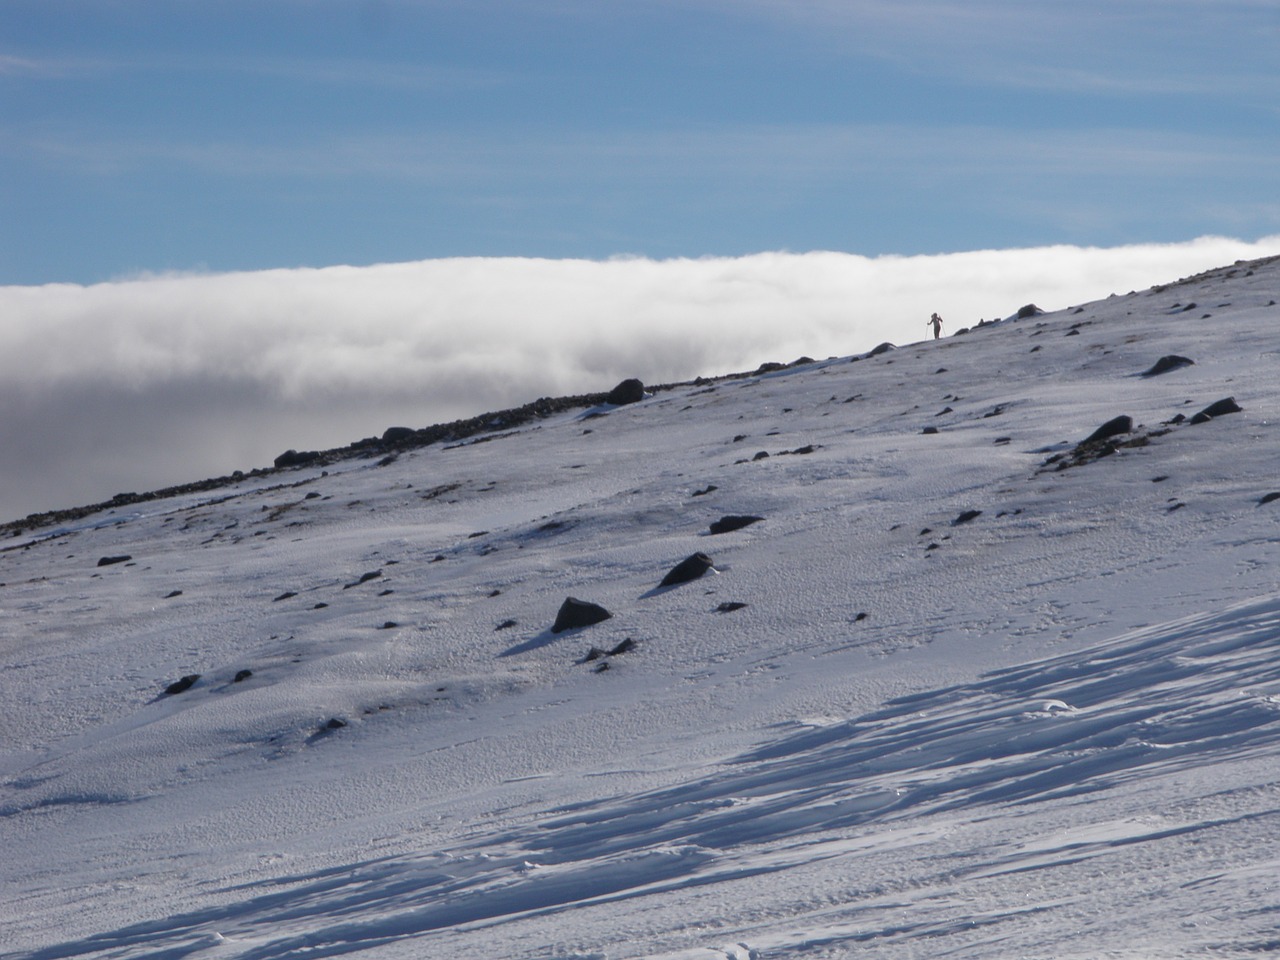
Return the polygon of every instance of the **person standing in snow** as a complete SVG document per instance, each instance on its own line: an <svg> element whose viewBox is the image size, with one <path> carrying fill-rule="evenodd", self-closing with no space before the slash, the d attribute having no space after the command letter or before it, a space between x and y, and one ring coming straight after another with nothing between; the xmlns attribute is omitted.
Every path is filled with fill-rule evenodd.
<svg viewBox="0 0 1280 960"><path fill-rule="evenodd" d="M926 325L928 326L932 326L934 339L940 339L942 323L942 318L935 311Z"/></svg>

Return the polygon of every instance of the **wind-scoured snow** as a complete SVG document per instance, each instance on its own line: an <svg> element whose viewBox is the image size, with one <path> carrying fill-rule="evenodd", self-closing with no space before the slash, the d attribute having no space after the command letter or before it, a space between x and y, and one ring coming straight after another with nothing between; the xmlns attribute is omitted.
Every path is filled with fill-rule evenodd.
<svg viewBox="0 0 1280 960"><path fill-rule="evenodd" d="M1011 318L944 339L655 392L636 404L567 413L465 440L246 479L240 485L90 516L69 529L27 529L0 544L0 956L7 958L600 958L947 957L951 958L1253 956L1280 945L1280 503L1280 259L1268 259L1054 313ZM567 596L603 606L612 616L588 627L551 631ZM697 552L713 564L698 580L661 586L672 567ZM1124 414L1133 421L1111 444L1078 445L1102 424ZM1197 423L1193 414L1230 396L1241 409ZM710 530L725 515L763 518L726 534ZM1142 376L1169 354L1194 361Z"/></svg>

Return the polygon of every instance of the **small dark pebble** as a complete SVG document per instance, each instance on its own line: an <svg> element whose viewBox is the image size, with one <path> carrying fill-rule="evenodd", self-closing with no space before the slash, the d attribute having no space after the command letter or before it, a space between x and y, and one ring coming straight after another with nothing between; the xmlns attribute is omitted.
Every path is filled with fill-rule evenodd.
<svg viewBox="0 0 1280 960"><path fill-rule="evenodd" d="M340 729L345 727L348 725L346 721L340 718L334 717L329 720L325 725L325 729L332 730Z"/></svg>
<svg viewBox="0 0 1280 960"><path fill-rule="evenodd" d="M317 602L313 607L313 609L323 609L329 606L326 602Z"/></svg>
<svg viewBox="0 0 1280 960"><path fill-rule="evenodd" d="M982 514L982 510L966 510L956 517L951 523L952 526L958 526L969 522L975 519Z"/></svg>
<svg viewBox="0 0 1280 960"><path fill-rule="evenodd" d="M121 555L119 556L105 556L99 559L96 566L101 567L122 563L129 561L133 558L128 555Z"/></svg>
<svg viewBox="0 0 1280 960"><path fill-rule="evenodd" d="M768 458L770 455L767 451L763 451L763 450L756 453L752 458L753 461L757 461Z"/></svg>
<svg viewBox="0 0 1280 960"><path fill-rule="evenodd" d="M935 426L927 426L922 429L922 435L935 435L939 434L939 429Z"/></svg>
<svg viewBox="0 0 1280 960"><path fill-rule="evenodd" d="M713 484L709 484L706 488L699 490L693 492L692 496L704 496L710 494L719 488Z"/></svg>
<svg viewBox="0 0 1280 960"><path fill-rule="evenodd" d="M513 619L507 619L498 624L495 628L495 632L509 629L517 625L517 621Z"/></svg>
<svg viewBox="0 0 1280 960"><path fill-rule="evenodd" d="M853 618L853 622L860 622L868 618L868 614L865 612L860 612Z"/></svg>
<svg viewBox="0 0 1280 960"><path fill-rule="evenodd" d="M379 629L393 629L399 626L398 622L392 621L385 621Z"/></svg>
<svg viewBox="0 0 1280 960"><path fill-rule="evenodd" d="M297 593L293 591L287 591L273 598L273 602L278 602L297 596Z"/></svg>
<svg viewBox="0 0 1280 960"><path fill-rule="evenodd" d="M233 679L232 683L240 683L250 678L253 674L251 670L247 669L242 669L236 673Z"/></svg>
<svg viewBox="0 0 1280 960"><path fill-rule="evenodd" d="M1263 496L1259 501L1259 505L1264 505L1280 499L1280 491L1275 492L1271 492Z"/></svg>
<svg viewBox="0 0 1280 960"><path fill-rule="evenodd" d="M169 599L177 597L183 594L183 590L173 590L164 597L164 599Z"/></svg>
<svg viewBox="0 0 1280 960"><path fill-rule="evenodd" d="M743 602L731 601L727 601L719 604L715 611L719 613L726 613L745 608L747 604Z"/></svg>

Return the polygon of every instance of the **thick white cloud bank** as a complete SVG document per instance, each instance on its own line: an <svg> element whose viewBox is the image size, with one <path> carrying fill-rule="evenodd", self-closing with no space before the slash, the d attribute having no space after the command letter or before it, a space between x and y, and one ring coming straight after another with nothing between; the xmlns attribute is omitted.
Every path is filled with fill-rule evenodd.
<svg viewBox="0 0 1280 960"><path fill-rule="evenodd" d="M0 520L263 465L284 449L339 446L394 424L421 426L515 405L543 396L606 389L627 376L658 382L751 369L762 362L858 353L886 340L902 344L924 338L930 312L941 312L948 331L1012 313L1028 301L1051 310L1172 280L1233 261L1280 253L1280 236L1250 242L1213 236L1181 244L1098 248L1052 247L908 257L865 257L835 252L765 253L736 258L571 260L463 258L386 265L136 278L91 286L0 287Z"/></svg>

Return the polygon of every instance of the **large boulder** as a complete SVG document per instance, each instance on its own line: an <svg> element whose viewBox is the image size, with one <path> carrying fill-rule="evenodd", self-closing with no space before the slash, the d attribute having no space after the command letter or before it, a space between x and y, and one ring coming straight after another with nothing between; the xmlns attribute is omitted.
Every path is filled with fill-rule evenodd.
<svg viewBox="0 0 1280 960"><path fill-rule="evenodd" d="M623 381L613 388L606 397L606 402L612 405L624 405L638 402L644 398L644 385L639 379L631 378Z"/></svg>

